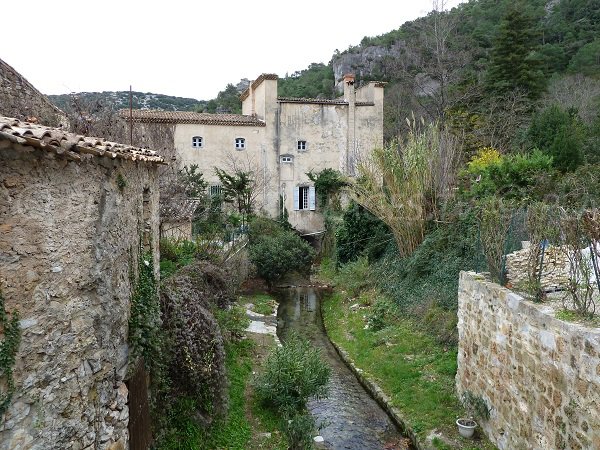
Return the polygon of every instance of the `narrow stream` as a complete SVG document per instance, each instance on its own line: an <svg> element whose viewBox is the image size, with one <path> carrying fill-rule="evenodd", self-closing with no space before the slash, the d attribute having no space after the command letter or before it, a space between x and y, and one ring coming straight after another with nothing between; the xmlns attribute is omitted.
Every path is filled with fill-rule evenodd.
<svg viewBox="0 0 600 450"><path fill-rule="evenodd" d="M294 329L302 336L308 339L317 347L321 349L323 357L330 366L332 371L328 397L322 400L310 402L308 406L321 428L319 433L324 439L324 446L329 449L391 449L405 448L400 444L404 439L388 416L364 389L343 362L329 341L324 329L320 308L320 303L323 292L318 289L310 287L296 287L278 290L278 295L280 303L277 314L277 334L284 343L287 332Z"/></svg>

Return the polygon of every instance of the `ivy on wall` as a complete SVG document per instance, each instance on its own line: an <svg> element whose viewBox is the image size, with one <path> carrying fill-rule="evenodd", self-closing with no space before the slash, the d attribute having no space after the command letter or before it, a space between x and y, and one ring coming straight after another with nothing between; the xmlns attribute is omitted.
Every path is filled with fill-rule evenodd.
<svg viewBox="0 0 600 450"><path fill-rule="evenodd" d="M19 317L16 311L9 315L4 306L4 297L0 291L0 332L3 336L0 342L0 386L4 387L4 392L0 391L0 417L4 414L8 408L12 399L15 389L13 375L13 370L15 363L15 358L19 347L21 336L21 331L19 325Z"/></svg>
<svg viewBox="0 0 600 450"><path fill-rule="evenodd" d="M153 259L151 253L145 253L140 245L137 263L137 281L132 270L131 275L133 290L129 323L129 335L128 340L130 347L130 363L142 358L146 368L151 375L154 381L159 381L163 372L163 334L161 330L160 305L156 281L154 275Z"/></svg>

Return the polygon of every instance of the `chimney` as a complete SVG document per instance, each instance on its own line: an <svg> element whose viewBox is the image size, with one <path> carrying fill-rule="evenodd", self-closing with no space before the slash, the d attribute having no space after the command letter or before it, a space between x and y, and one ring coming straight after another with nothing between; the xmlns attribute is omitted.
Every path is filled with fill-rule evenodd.
<svg viewBox="0 0 600 450"><path fill-rule="evenodd" d="M346 74L343 76L344 88L344 100L350 103L350 102L354 103L355 99L355 91L354 87L355 79L355 74Z"/></svg>

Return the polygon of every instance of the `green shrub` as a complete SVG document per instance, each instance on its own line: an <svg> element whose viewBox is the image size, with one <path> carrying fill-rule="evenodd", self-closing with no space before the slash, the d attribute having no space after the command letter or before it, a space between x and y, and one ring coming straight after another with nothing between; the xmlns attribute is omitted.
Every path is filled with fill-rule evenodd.
<svg viewBox="0 0 600 450"><path fill-rule="evenodd" d="M477 170L470 169L467 173L469 186L462 194L467 198L478 198L496 195L509 199L521 199L530 197L532 188L537 182L540 175L547 176L552 173L553 158L537 149L528 154L520 154L508 155Z"/></svg>
<svg viewBox="0 0 600 450"><path fill-rule="evenodd" d="M292 450L308 450L313 448L313 441L312 434L315 429L315 420L311 413L307 412L301 413L283 414L283 429Z"/></svg>
<svg viewBox="0 0 600 450"><path fill-rule="evenodd" d="M584 126L574 110L565 111L557 105L552 105L547 108L538 112L534 117L528 131L528 136L531 146L539 149L553 158L553 166L562 171L568 171L576 169L583 161Z"/></svg>
<svg viewBox="0 0 600 450"><path fill-rule="evenodd" d="M258 375L254 382L254 386L257 397L262 403L276 410L282 421L282 428L292 449L312 449L312 435L315 428L315 422L312 416L306 409L306 405L309 399L313 398L317 399L325 397L327 393L327 387L331 373L329 366L322 360L320 350L312 346L310 342L301 338L293 331L286 339L283 346L275 349L268 357L264 365L264 371Z"/></svg>
<svg viewBox="0 0 600 450"><path fill-rule="evenodd" d="M258 275L266 280L270 285L292 271L297 271L305 275L309 273L315 253L311 246L292 231L286 231L282 229L274 234L269 234L251 237L249 252L250 260L256 267Z"/></svg>
<svg viewBox="0 0 600 450"><path fill-rule="evenodd" d="M385 297L382 297L377 299L371 308L367 317L367 323L370 330L375 331L379 331L391 324L391 319L395 314L398 307Z"/></svg>
<svg viewBox="0 0 600 450"><path fill-rule="evenodd" d="M224 337L228 337L228 340L237 340L241 339L250 323L250 320L247 315L245 309L240 305L234 304L226 309L216 309L214 312L216 318Z"/></svg>
<svg viewBox="0 0 600 450"><path fill-rule="evenodd" d="M300 412L304 410L309 399L314 398L318 399L325 397L331 370L322 359L320 350L312 346L310 342L301 338L295 333L291 333L285 341L283 346L275 349L268 357L265 363L264 370L256 379L254 383L256 393L261 400L286 415L291 416L293 411Z"/></svg>
<svg viewBox="0 0 600 450"><path fill-rule="evenodd" d="M344 263L356 260L359 256L364 255L372 261L380 257L393 237L389 231L388 227L379 219L357 203L352 202L344 212L342 224L335 231L337 256L338 263Z"/></svg>
<svg viewBox="0 0 600 450"><path fill-rule="evenodd" d="M256 216L250 220L248 233L249 241L251 245L266 237L271 237L286 231L279 222L262 216Z"/></svg>
<svg viewBox="0 0 600 450"><path fill-rule="evenodd" d="M359 295L362 290L371 285L372 281L371 276L371 269L367 257L361 257L354 261L342 266L335 277L335 283L348 292L350 296L354 297Z"/></svg>

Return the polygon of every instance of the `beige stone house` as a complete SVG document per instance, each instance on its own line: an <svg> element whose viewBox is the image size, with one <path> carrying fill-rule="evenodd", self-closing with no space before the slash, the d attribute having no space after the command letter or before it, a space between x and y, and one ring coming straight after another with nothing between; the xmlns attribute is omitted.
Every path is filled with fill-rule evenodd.
<svg viewBox="0 0 600 450"><path fill-rule="evenodd" d="M384 82L371 82L355 90L353 74L344 76L344 95L337 99L282 98L277 96L277 75L263 74L256 79L242 95L242 114L214 114L187 112L137 110L131 111L131 119L137 135L151 134L153 127L171 125L176 166L181 167L197 164L210 186L211 192L217 193L220 187L213 168L251 170L260 182L256 198L257 207L274 217L279 214L281 201L288 212L290 223L298 230L305 233L317 232L323 229L323 219L316 201L314 185L306 174L310 171L317 172L326 168L336 169L350 176L354 175L357 162L372 149L383 145L383 112ZM122 117L128 120L130 111L122 111Z"/></svg>
<svg viewBox="0 0 600 450"><path fill-rule="evenodd" d="M128 448L129 395L125 380L128 369L128 321L133 288L131 274L136 268L141 245L153 256L156 278L158 274L159 183L158 167L164 160L153 152L0 116L0 286L7 310L19 312L21 341L14 368L15 394L0 426L0 449L106 449ZM0 384L0 391L5 392L5 384Z"/></svg>

